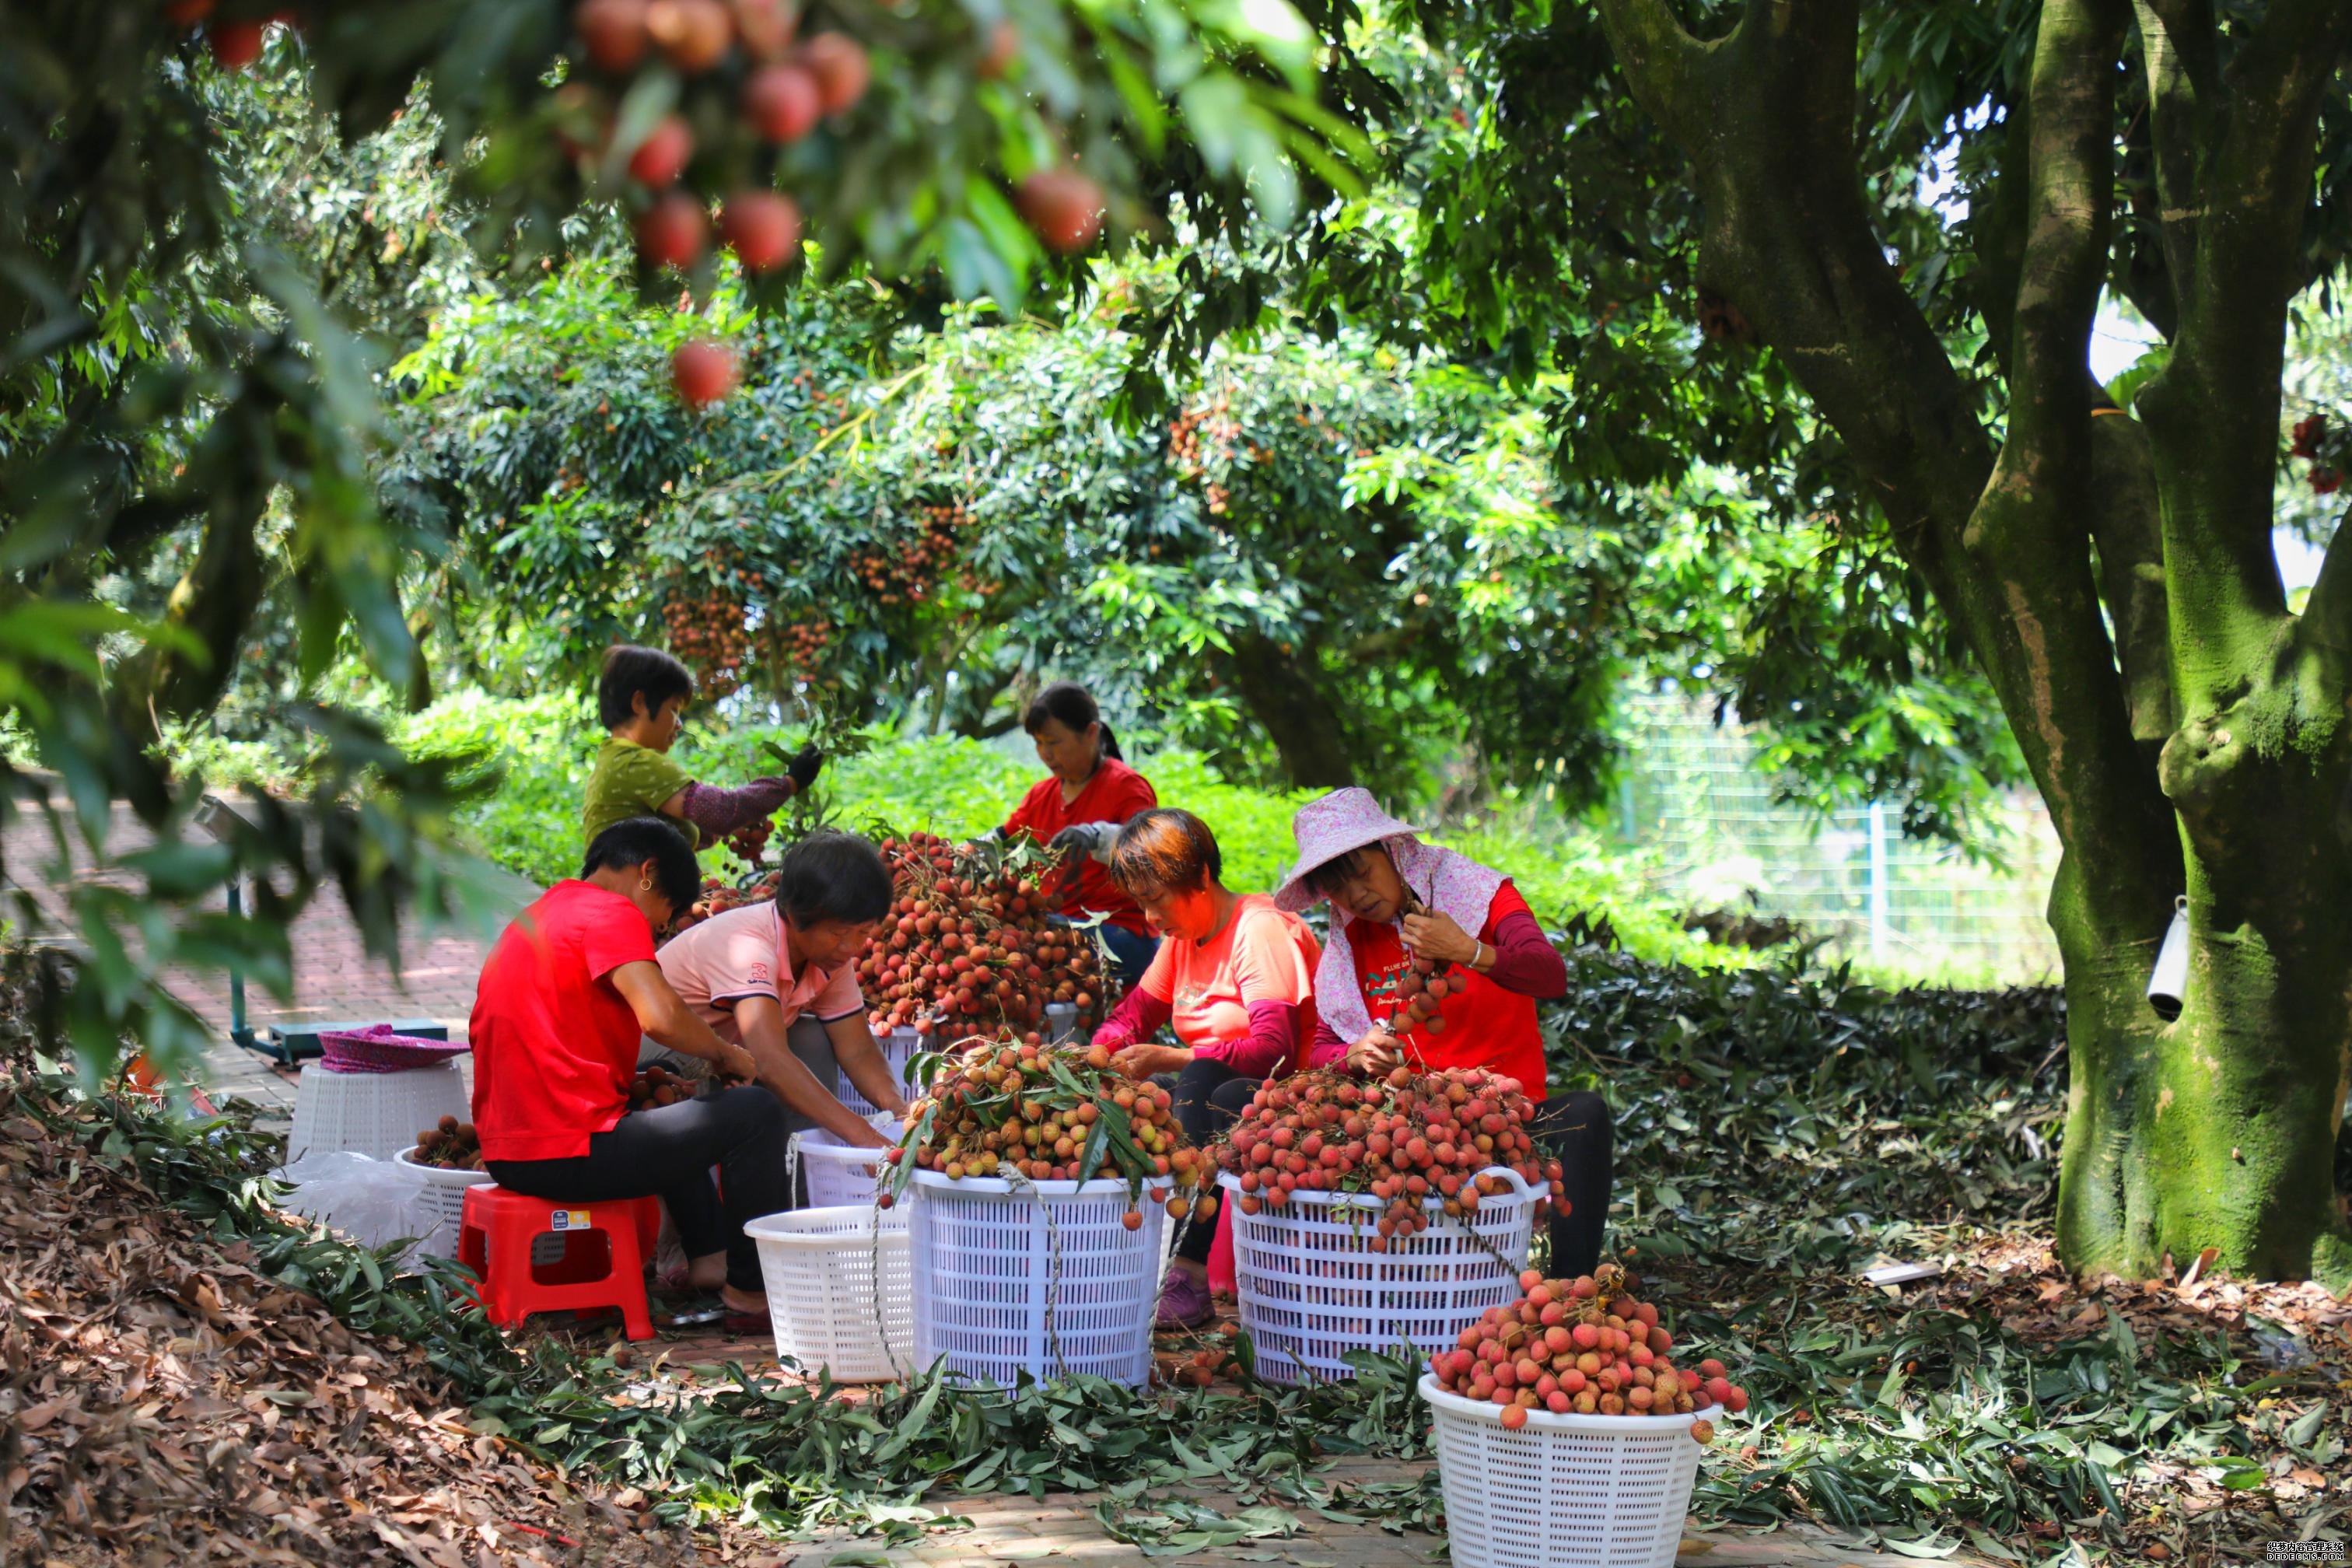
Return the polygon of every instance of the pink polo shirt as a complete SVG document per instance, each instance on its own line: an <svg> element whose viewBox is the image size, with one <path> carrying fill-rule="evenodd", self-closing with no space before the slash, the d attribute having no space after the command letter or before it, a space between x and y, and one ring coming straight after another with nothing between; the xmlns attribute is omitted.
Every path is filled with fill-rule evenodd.
<svg viewBox="0 0 2352 1568"><path fill-rule="evenodd" d="M768 996L780 1001L787 1027L804 1012L828 1023L866 1010L853 960L828 970L812 966L804 974L793 973L785 938L788 922L777 904L770 901L738 907L694 925L662 946L655 955L667 979L678 996L725 1040L740 1043L732 1005L750 996Z"/></svg>

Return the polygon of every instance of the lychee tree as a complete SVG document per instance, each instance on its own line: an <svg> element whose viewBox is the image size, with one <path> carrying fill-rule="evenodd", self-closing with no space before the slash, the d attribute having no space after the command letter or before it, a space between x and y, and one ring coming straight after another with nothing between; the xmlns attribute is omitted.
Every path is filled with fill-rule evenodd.
<svg viewBox="0 0 2352 1568"><path fill-rule="evenodd" d="M489 277L535 274L616 213L633 232L640 292L691 310L708 300L718 244L758 278L753 304L772 306L810 269L1020 302L1087 247L1161 225L1158 170L1181 162L1223 221L1276 220L1346 184L1349 132L1321 110L1313 35L1284 0L1237 6L1176 0L978 0L896 7L759 0L353 0L289 8L240 0L94 5L37 0L0 9L0 703L14 746L65 783L0 766L0 809L34 809L102 861L118 802L161 844L73 887L76 924L91 959L53 1026L97 1062L130 1034L168 1068L202 1044L201 1026L156 984L167 964L238 962L257 980L286 984L285 921L323 883L336 880L375 948L394 950L404 908L449 909L425 853L460 789L449 766L413 767L375 727L326 700L320 682L345 649L418 697L417 622L399 590L445 553L450 520L428 494L388 516L368 472L387 444L375 374L403 348L410 300L349 283L397 258L390 241L462 227ZM265 209L290 195L247 179L226 132L268 103L237 90L246 72L291 66L309 75L311 100L345 142L426 110L462 206L444 222L364 211L386 243L370 252L312 245ZM310 825L269 807L218 842L193 831L199 790L170 773L152 743L161 730L212 713L251 647L284 627L299 644L291 702L323 742ZM673 383L694 402L722 393L735 371L698 350L674 366ZM225 882L254 878L243 916L218 911Z"/></svg>
<svg viewBox="0 0 2352 1568"><path fill-rule="evenodd" d="M1990 682L2064 847L2047 910L2065 964L2071 1085L2057 1228L2070 1263L2147 1276L2199 1258L2254 1275L2352 1277L2352 1231L2331 1170L2352 1070L2352 538L2339 524L2306 600L2292 605L2272 543L2281 469L2328 484L2341 411L2282 407L2284 344L2298 300L2333 301L2352 239L2352 10L2336 0L1591 0L1496 14L1418 6L1437 68L1408 73L1422 100L1451 89L1458 111L1401 123L1369 91L1357 98L1391 152L1424 176L1410 238L1368 243L1335 224L1304 249L1324 288L1410 330L1475 332L1527 367L1570 366L1582 384L1559 417L1564 481L1610 490L1627 452L1654 463L1731 462L1794 512L1823 509L1882 541L1919 587L1921 643L1943 627ZM2088 353L2104 298L2137 312L2161 342L2131 374L2102 385ZM2168 1023L2143 994L2161 938L2184 900L2190 952L2184 1011ZM1675 391L1690 384L1712 394L1693 416Z"/></svg>

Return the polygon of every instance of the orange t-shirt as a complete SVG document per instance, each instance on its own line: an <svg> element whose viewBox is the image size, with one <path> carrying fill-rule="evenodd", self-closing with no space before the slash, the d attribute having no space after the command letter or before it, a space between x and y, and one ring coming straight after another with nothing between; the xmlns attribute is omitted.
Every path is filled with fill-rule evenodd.
<svg viewBox="0 0 2352 1568"><path fill-rule="evenodd" d="M1546 1098L1546 1069L1536 999L1507 990L1484 974L1457 964L1451 976L1463 984L1439 1005L1445 1028L1435 1035L1422 1027L1406 1036L1407 1049L1432 1068L1484 1068L1517 1079L1530 1100ZM1398 926L1349 921L1347 932L1368 1015L1375 1023L1389 1019L1402 1005L1397 987L1408 963ZM1474 934L1492 946L1496 925L1513 912L1532 912L1511 881L1505 880L1491 900L1483 929Z"/></svg>
<svg viewBox="0 0 2352 1568"><path fill-rule="evenodd" d="M1269 1077L1285 1068L1285 1063L1258 1057L1252 1049L1249 1005L1268 1001L1299 1007L1290 1067L1304 1063L1314 1032L1313 979L1321 952L1311 931L1297 916L1280 910L1267 894L1242 896L1223 930L1204 943L1163 940L1139 984L1144 993L1171 1006L1176 1037L1198 1057L1222 1061L1244 1077Z"/></svg>
<svg viewBox="0 0 2352 1568"><path fill-rule="evenodd" d="M1123 822L1158 805L1156 793L1141 774L1117 759L1104 758L1074 800L1063 801L1059 777L1050 775L1031 787L1001 830L1008 838L1024 832L1045 844L1067 826L1092 822ZM1059 900L1061 912L1084 920L1087 911L1100 911L1110 922L1140 935L1150 934L1140 909L1115 885L1106 867L1089 858L1079 858L1073 872L1058 872L1046 883L1046 890Z"/></svg>

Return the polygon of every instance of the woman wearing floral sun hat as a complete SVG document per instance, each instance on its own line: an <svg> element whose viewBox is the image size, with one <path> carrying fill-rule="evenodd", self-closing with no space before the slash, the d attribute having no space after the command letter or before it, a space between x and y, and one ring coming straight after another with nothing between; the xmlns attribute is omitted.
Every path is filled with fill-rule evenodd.
<svg viewBox="0 0 2352 1568"><path fill-rule="evenodd" d="M1539 1135L1563 1166L1570 1212L1552 1222L1552 1272L1573 1277L1596 1267L1609 1198L1614 1130L1607 1102L1586 1090L1549 1096L1537 1000L1561 997L1568 988L1565 964L1508 877L1454 851L1423 842L1417 828L1389 816L1368 790L1349 786L1302 806L1293 822L1299 858L1274 897L1276 907L1297 914L1328 900L1333 912L1314 984L1319 1013L1308 1064L1381 1073L1403 1059L1432 1068L1485 1068L1519 1080L1530 1099L1540 1101ZM1399 984L1415 953L1448 963L1451 984L1434 1019L1401 1037L1389 1025L1404 1002Z"/></svg>

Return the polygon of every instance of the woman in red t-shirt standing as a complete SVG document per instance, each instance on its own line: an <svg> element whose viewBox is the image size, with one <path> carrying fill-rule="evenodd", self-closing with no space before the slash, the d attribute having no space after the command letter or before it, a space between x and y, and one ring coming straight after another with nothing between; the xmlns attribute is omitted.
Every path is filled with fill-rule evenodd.
<svg viewBox="0 0 2352 1568"><path fill-rule="evenodd" d="M1158 946L1137 903L1115 884L1107 868L1112 842L1124 823L1159 805L1151 784L1123 761L1114 735L1087 690L1073 682L1057 682L1045 688L1029 706L1023 722L1050 775L1031 788L997 834L1007 838L1024 834L1075 857L1048 886L1066 918L1083 921L1097 913L1105 917L1100 931L1116 965L1116 988L1122 991L1139 979Z"/></svg>
<svg viewBox="0 0 2352 1568"><path fill-rule="evenodd" d="M1575 1092L1549 1098L1536 1003L1566 994L1567 967L1508 878L1454 851L1423 843L1416 829L1386 815L1367 789L1339 789L1302 807L1293 822L1299 859L1274 898L1278 907L1299 913L1328 899L1333 914L1317 976L1318 1026L1309 1061L1318 1067L1340 1062L1365 1073L1384 1072L1402 1058L1433 1068L1484 1068L1516 1079L1540 1106L1540 1132L1562 1163L1570 1212L1553 1223L1553 1274L1572 1276L1595 1268L1608 1205L1613 1132L1608 1105L1598 1093ZM1438 1008L1443 1028L1415 1030L1403 1041L1388 1026L1402 1001L1398 986L1414 952L1447 963L1459 984Z"/></svg>

